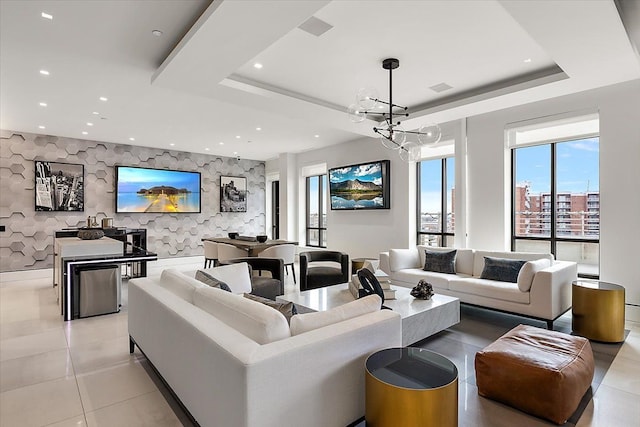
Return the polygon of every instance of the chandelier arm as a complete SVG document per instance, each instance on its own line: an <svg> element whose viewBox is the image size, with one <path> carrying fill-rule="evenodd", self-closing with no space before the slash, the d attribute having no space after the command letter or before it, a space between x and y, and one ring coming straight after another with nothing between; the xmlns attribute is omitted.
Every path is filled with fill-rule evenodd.
<svg viewBox="0 0 640 427"><path fill-rule="evenodd" d="M413 131L406 131L404 132L410 134L423 135L427 135L429 134L425 132Z"/></svg>
<svg viewBox="0 0 640 427"><path fill-rule="evenodd" d="M408 107L395 104L379 99L372 99L375 101L384 104L390 105L393 107L400 108L404 110L408 110Z"/></svg>

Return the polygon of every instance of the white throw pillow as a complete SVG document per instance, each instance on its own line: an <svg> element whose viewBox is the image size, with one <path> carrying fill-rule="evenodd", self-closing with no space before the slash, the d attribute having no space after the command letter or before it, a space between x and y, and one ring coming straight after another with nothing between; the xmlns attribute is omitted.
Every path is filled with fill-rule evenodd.
<svg viewBox="0 0 640 427"><path fill-rule="evenodd" d="M551 264L549 259L544 258L539 260L528 261L523 265L519 272L517 279L517 284L520 291L525 292L529 292L532 285L533 280L536 273L541 270L550 266Z"/></svg>
<svg viewBox="0 0 640 427"><path fill-rule="evenodd" d="M194 305L209 313L218 319L259 344L264 344L290 337L289 325L284 315L277 310L266 305L220 289L206 286L195 291L194 298Z"/></svg>
<svg viewBox="0 0 640 427"><path fill-rule="evenodd" d="M193 305L193 297L195 289L207 286L193 278L189 277L175 269L165 269L161 275L159 285L175 294Z"/></svg>
<svg viewBox="0 0 640 427"><path fill-rule="evenodd" d="M212 277L227 284L231 290L232 293L237 294L251 293L252 289L248 265L247 263L243 262L244 263L231 264L203 270L205 272Z"/></svg>
<svg viewBox="0 0 640 427"><path fill-rule="evenodd" d="M355 317L372 312L379 311L381 307L382 301L378 295L370 295L326 311L300 314L297 314L292 317L290 327L292 336L333 324Z"/></svg>

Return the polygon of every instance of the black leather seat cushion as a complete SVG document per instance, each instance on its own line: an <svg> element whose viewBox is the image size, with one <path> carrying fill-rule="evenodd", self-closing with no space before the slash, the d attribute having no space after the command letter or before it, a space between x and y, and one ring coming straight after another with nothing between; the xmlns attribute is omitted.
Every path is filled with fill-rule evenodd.
<svg viewBox="0 0 640 427"><path fill-rule="evenodd" d="M337 268L325 266L319 266L315 267L310 267L307 272L307 288L310 289L322 287L337 284L344 283L344 276L340 268Z"/></svg>
<svg viewBox="0 0 640 427"><path fill-rule="evenodd" d="M251 294L256 295L273 300L278 296L282 294L280 290L282 287L281 281L270 277L253 276L251 279L252 286L252 290Z"/></svg>

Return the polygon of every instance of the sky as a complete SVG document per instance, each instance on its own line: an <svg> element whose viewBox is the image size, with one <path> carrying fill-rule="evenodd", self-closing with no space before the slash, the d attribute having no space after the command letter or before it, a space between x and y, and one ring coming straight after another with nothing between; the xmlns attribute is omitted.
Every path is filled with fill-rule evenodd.
<svg viewBox="0 0 640 427"><path fill-rule="evenodd" d="M556 143L557 169L556 174L557 192L581 193L599 191L599 138L594 138L560 143ZM550 192L551 178L550 144L517 149L516 156L516 183L522 183L526 181L531 183L530 193L536 195L542 192Z"/></svg>
<svg viewBox="0 0 640 427"><path fill-rule="evenodd" d="M330 170L330 182L339 182L357 179L364 182L372 182L378 185L382 185L382 180L381 163L377 162L355 166L351 166Z"/></svg>
<svg viewBox="0 0 640 427"><path fill-rule="evenodd" d="M192 192L200 192L200 174L196 172L187 172L166 170L128 167L118 167L118 191L123 193L128 192L136 192L140 189L163 185L178 188L186 188Z"/></svg>

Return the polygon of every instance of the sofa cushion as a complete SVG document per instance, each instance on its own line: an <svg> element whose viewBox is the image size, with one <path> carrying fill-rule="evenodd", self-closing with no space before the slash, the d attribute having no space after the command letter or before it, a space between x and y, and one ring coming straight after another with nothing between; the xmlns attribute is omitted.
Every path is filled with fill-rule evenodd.
<svg viewBox="0 0 640 427"><path fill-rule="evenodd" d="M456 250L442 251L434 251L429 249L425 249L425 263L422 270L433 272L455 274L456 272L455 268Z"/></svg>
<svg viewBox="0 0 640 427"><path fill-rule="evenodd" d="M161 274L159 285L164 288L170 291L179 297L193 304L194 291L198 288L205 287L206 285L174 269L165 269Z"/></svg>
<svg viewBox="0 0 640 427"><path fill-rule="evenodd" d="M208 269L200 270L222 282L226 283L234 294L250 293L252 290L250 272L248 264L245 262L241 263L231 264Z"/></svg>
<svg viewBox="0 0 640 427"><path fill-rule="evenodd" d="M298 335L316 329L369 313L381 310L382 299L379 296L374 294L353 301L326 311L300 314L294 315L291 319L291 336Z"/></svg>
<svg viewBox="0 0 640 427"><path fill-rule="evenodd" d="M389 266L391 271L394 272L409 268L420 268L425 264L420 262L420 257L419 252L417 248L412 248L410 249L390 249L389 254Z"/></svg>
<svg viewBox="0 0 640 427"><path fill-rule="evenodd" d="M480 277L483 269L484 269L484 257L487 256L497 258L510 259L523 260L527 261L545 258L553 262L553 255L551 254L538 253L499 251L474 251L473 271L472 275L476 277Z"/></svg>
<svg viewBox="0 0 640 427"><path fill-rule="evenodd" d="M403 282L411 285L411 287L417 285L420 280L425 280L431 284L435 288L444 289L448 289L449 285L449 280L457 276L444 273L431 272L425 271L420 268L414 268L412 269L405 269L393 274L393 282Z"/></svg>
<svg viewBox="0 0 640 427"><path fill-rule="evenodd" d="M198 270L195 275L195 279L209 286L219 288L227 292L231 292L231 290L227 284L213 277L204 271Z"/></svg>
<svg viewBox="0 0 640 427"><path fill-rule="evenodd" d="M535 274L539 271L552 265L548 259L543 258L538 260L527 261L520 270L517 280L518 288L523 292L527 292L530 290Z"/></svg>
<svg viewBox="0 0 640 427"><path fill-rule="evenodd" d="M297 308L293 302L284 302L276 301L256 295L244 293L243 296L248 299L258 302L274 309L278 311L284 315L288 323L290 323L290 320L293 315L297 314Z"/></svg>
<svg viewBox="0 0 640 427"><path fill-rule="evenodd" d="M194 304L244 335L260 344L265 344L283 339L290 336L289 326L283 314L272 308L258 302L215 288L205 286L196 290L194 294Z"/></svg>
<svg viewBox="0 0 640 427"><path fill-rule="evenodd" d="M461 274L473 275L474 249L463 249L457 248L456 251L455 270L457 274ZM454 248L446 247L437 247L422 245L417 246L420 257L420 266L424 266L426 261L425 249L435 252L447 252L452 250Z"/></svg>
<svg viewBox="0 0 640 427"><path fill-rule="evenodd" d="M520 270L526 261L522 260L514 260L501 258L485 257L485 265L480 278L484 279L516 283L518 276Z"/></svg>
<svg viewBox="0 0 640 427"><path fill-rule="evenodd" d="M449 282L449 290L464 293L471 294L493 299L514 302L518 303L529 304L530 300L530 293L520 291L516 283L488 280L471 277L469 278L452 278Z"/></svg>

